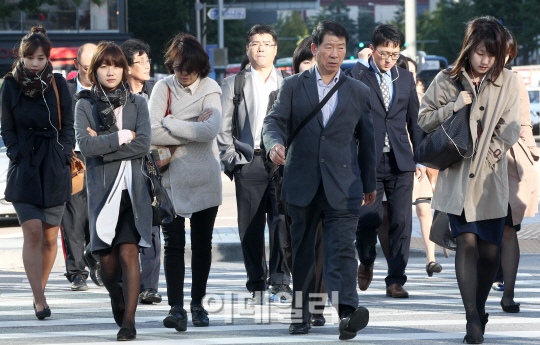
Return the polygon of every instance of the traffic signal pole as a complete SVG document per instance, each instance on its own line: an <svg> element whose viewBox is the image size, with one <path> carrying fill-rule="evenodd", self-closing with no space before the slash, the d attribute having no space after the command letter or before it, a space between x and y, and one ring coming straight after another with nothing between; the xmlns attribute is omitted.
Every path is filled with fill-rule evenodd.
<svg viewBox="0 0 540 345"><path fill-rule="evenodd" d="M406 47L408 55L413 59L416 60L417 51L416 30L416 20L417 0L405 0L405 32L407 47Z"/></svg>

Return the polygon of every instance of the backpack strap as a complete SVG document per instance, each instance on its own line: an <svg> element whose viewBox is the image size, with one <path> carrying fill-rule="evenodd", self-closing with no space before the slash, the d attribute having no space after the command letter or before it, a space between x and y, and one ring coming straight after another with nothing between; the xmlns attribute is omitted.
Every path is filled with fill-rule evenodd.
<svg viewBox="0 0 540 345"><path fill-rule="evenodd" d="M57 102L57 106L59 122L59 128L61 131L61 125L62 127L61 120L61 110L60 103L59 94L55 80L55 76L53 74L52 81L53 89L54 89L56 97Z"/></svg>
<svg viewBox="0 0 540 345"><path fill-rule="evenodd" d="M232 119L232 134L233 138L238 139L239 135L238 128L238 113L239 105L243 98L243 90L245 79L245 75L246 71L245 69L238 72L235 77L234 88L234 95L233 99L234 109Z"/></svg>

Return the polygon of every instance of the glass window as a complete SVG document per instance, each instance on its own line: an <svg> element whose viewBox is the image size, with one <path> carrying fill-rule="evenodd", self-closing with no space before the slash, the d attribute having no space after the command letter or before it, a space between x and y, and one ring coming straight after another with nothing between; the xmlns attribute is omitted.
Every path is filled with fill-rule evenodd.
<svg viewBox="0 0 540 345"><path fill-rule="evenodd" d="M0 31L22 31L21 26L21 13L20 11L16 11L12 13L12 14L9 18L5 18L1 20L0 21Z"/></svg>
<svg viewBox="0 0 540 345"><path fill-rule="evenodd" d="M35 11L31 12L27 12L23 15L24 21L24 30L29 31L34 26L40 24L49 31L55 30L70 31L77 30L76 23L76 6L72 0L60 0L57 5L48 5L46 4L41 6Z"/></svg>

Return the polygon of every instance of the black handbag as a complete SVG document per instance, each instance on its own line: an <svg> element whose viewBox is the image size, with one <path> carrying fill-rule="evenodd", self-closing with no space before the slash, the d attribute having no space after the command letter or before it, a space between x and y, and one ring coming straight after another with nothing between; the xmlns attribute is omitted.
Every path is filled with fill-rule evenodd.
<svg viewBox="0 0 540 345"><path fill-rule="evenodd" d="M150 194L152 201L152 211L153 215L152 224L154 226L166 225L172 222L176 214L173 204L164 188L162 184L162 176L156 163L154 155L150 152L143 159L143 165L146 175L150 181Z"/></svg>
<svg viewBox="0 0 540 345"><path fill-rule="evenodd" d="M471 104L465 106L442 123L440 127L425 135L421 143L416 149L414 153L414 158L415 162L437 170L443 170L465 158L466 159L471 158L474 154L474 152L468 157L464 155L471 149L472 145L469 122ZM463 86L457 77L455 82L459 92L463 91Z"/></svg>
<svg viewBox="0 0 540 345"><path fill-rule="evenodd" d="M447 213L436 210L434 213L432 226L431 227L429 239L436 244L444 248L455 251L457 246L456 242L452 235L448 217Z"/></svg>

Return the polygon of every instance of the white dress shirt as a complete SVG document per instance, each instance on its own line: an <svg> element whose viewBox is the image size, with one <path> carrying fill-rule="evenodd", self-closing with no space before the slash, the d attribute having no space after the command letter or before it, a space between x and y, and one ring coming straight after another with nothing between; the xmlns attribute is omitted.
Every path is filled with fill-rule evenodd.
<svg viewBox="0 0 540 345"><path fill-rule="evenodd" d="M317 83L319 102L321 102L339 80L341 70L338 71L332 80L328 85L324 84L323 80L318 71L318 67L315 67L315 71ZM338 100L338 91L336 91L328 101L322 108L323 122L325 128L329 120L336 108Z"/></svg>
<svg viewBox="0 0 540 345"><path fill-rule="evenodd" d="M263 125L264 119L266 115L270 93L278 89L279 87L277 79L277 73L275 68L273 68L266 82L263 77L253 68L251 68L251 72L253 81L253 90L256 113L254 117L255 121L254 145L254 149L260 149L260 145Z"/></svg>

